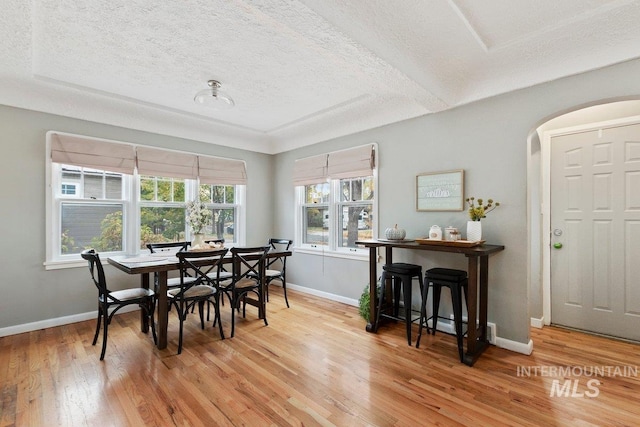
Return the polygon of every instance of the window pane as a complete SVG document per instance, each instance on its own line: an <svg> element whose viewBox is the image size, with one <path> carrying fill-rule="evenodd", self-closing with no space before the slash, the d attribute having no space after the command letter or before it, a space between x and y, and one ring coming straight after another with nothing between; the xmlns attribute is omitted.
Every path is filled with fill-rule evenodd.
<svg viewBox="0 0 640 427"><path fill-rule="evenodd" d="M228 208L226 209L213 209L213 222L212 226L207 228L206 233L206 237L223 238L228 242L235 242L235 208Z"/></svg>
<svg viewBox="0 0 640 427"><path fill-rule="evenodd" d="M114 199L118 200L122 199L122 175L115 175L107 173L105 177L106 183L106 196L105 194L106 199Z"/></svg>
<svg viewBox="0 0 640 427"><path fill-rule="evenodd" d="M185 208L181 207L141 207L140 211L141 223L140 247L144 249L147 243L169 242L182 241L185 239Z"/></svg>
<svg viewBox="0 0 640 427"><path fill-rule="evenodd" d="M169 202L172 201L172 188L171 181L164 180L158 179L157 182L157 195L156 200L159 201Z"/></svg>
<svg viewBox="0 0 640 427"><path fill-rule="evenodd" d="M329 211L326 206L319 207L304 207L304 228L303 243L321 245L328 245L328 241Z"/></svg>
<svg viewBox="0 0 640 427"><path fill-rule="evenodd" d="M341 195L341 201L355 201L372 200L374 195L373 188L373 177L367 177L365 178L345 179L340 181Z"/></svg>
<svg viewBox="0 0 640 427"><path fill-rule="evenodd" d="M176 202L184 202L185 200L185 182L183 181L173 181L173 201Z"/></svg>
<svg viewBox="0 0 640 427"><path fill-rule="evenodd" d="M115 205L61 203L61 241L60 254L76 254L87 248L94 248L97 252L114 251L121 251L123 247L122 205Z"/></svg>
<svg viewBox="0 0 640 427"><path fill-rule="evenodd" d="M356 247L355 242L362 239L372 239L372 220L371 215L372 207L369 203L365 205L351 205L342 207L339 220L342 225L342 232L339 233L340 237L339 245L342 247Z"/></svg>
<svg viewBox="0 0 640 427"><path fill-rule="evenodd" d="M368 178L363 178L363 189L362 200L373 200L374 196L374 186L373 177L366 177Z"/></svg>
<svg viewBox="0 0 640 427"><path fill-rule="evenodd" d="M213 185L212 188L212 199L213 203L225 203L225 187L223 186Z"/></svg>
<svg viewBox="0 0 640 427"><path fill-rule="evenodd" d="M309 204L314 203L329 203L329 183L321 183L319 184L314 184L305 186L305 203Z"/></svg>
<svg viewBox="0 0 640 427"><path fill-rule="evenodd" d="M151 201L155 200L155 179L148 177L143 177L140 181L140 199L143 200Z"/></svg>
<svg viewBox="0 0 640 427"><path fill-rule="evenodd" d="M103 199L103 178L102 174L98 175L85 173L84 178L84 193L83 197L89 199L89 198L96 199Z"/></svg>
<svg viewBox="0 0 640 427"><path fill-rule="evenodd" d="M230 204L235 203L235 186L226 186L226 191L225 203L229 203Z"/></svg>
<svg viewBox="0 0 640 427"><path fill-rule="evenodd" d="M201 202L206 204L211 203L212 199L211 189L211 185L207 184L200 184L199 187L199 199Z"/></svg>

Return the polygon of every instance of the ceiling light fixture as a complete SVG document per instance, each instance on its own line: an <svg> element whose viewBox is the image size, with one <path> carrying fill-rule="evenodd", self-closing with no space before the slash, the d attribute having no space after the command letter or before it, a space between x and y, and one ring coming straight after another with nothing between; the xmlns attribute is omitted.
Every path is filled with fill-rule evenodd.
<svg viewBox="0 0 640 427"><path fill-rule="evenodd" d="M194 100L197 104L211 107L219 109L228 109L234 106L235 104L232 98L224 92L220 90L221 84L216 80L209 80L208 83L209 88L200 91L195 95Z"/></svg>

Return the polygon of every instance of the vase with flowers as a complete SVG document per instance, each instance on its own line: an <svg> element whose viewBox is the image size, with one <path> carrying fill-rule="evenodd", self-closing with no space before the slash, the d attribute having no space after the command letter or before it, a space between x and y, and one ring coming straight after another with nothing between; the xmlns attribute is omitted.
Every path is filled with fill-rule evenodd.
<svg viewBox="0 0 640 427"><path fill-rule="evenodd" d="M468 207L468 212L470 220L467 223L467 240L472 241L478 241L482 240L482 234L481 219L486 218L486 214L501 205L492 199L487 199L485 204L484 199L471 197L466 199Z"/></svg>
<svg viewBox="0 0 640 427"><path fill-rule="evenodd" d="M207 226L211 225L213 217L212 211L206 207L204 203L197 201L188 201L186 207L187 214L186 221L191 228L193 234L193 238L191 246L195 249L199 248L204 245L204 231Z"/></svg>

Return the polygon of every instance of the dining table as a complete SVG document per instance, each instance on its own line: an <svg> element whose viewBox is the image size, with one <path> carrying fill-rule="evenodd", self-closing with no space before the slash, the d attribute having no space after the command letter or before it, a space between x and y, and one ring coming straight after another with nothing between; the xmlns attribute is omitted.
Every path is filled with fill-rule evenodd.
<svg viewBox="0 0 640 427"><path fill-rule="evenodd" d="M169 272L179 270L181 265L175 253L159 252L148 254L112 256L107 258L108 263L118 269L128 274L141 276L141 288L150 289L151 274L156 274L157 280L157 321L156 328L158 349L166 349L168 340L167 336L169 307L167 293L168 288L167 283ZM267 253L267 258L287 257L292 255L291 251L272 250ZM143 333L148 333L148 318L141 313L141 329ZM230 252L223 259L223 264L231 264L233 261ZM261 313L264 313L265 307L262 307ZM207 263L204 258L200 263ZM263 280L262 287L266 286ZM262 292L266 292L263 287Z"/></svg>
<svg viewBox="0 0 640 427"><path fill-rule="evenodd" d="M488 346L489 342L487 338L488 310L488 298L489 256L505 249L504 245L488 244L481 242L433 240L425 239L389 240L375 239L356 241L356 244L369 249L369 280L370 312L365 331L376 332L377 294L377 280L378 248L383 248L385 252L385 264L393 264L393 249L401 249L415 251L430 251L464 255L467 259L468 295L467 344L463 359L464 364L472 366Z"/></svg>

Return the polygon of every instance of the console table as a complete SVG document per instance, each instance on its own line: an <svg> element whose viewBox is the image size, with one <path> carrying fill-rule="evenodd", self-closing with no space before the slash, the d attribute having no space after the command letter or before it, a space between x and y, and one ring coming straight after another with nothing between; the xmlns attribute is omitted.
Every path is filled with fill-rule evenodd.
<svg viewBox="0 0 640 427"><path fill-rule="evenodd" d="M475 246L463 246L454 242L449 245L443 242L419 243L412 241L360 240L355 243L369 249L370 316L366 329L369 333L374 331L377 307L377 248L385 248L385 261L389 264L393 262L393 249L399 249L444 252L464 255L468 260L467 272L468 276L468 315L467 346L463 362L471 367L488 345L487 334L488 280L489 255L505 250L503 245L484 244Z"/></svg>

